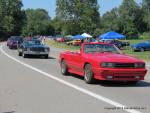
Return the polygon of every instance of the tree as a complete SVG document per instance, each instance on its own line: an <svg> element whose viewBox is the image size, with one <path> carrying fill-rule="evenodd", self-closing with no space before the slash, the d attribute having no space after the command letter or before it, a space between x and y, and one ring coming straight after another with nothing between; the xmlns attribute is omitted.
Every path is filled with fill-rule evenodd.
<svg viewBox="0 0 150 113"><path fill-rule="evenodd" d="M150 13L150 0L143 0L142 4L144 9L148 12Z"/></svg>
<svg viewBox="0 0 150 113"><path fill-rule="evenodd" d="M150 31L150 0L143 0L142 5L143 12L144 16L143 20L146 24L146 29L147 27L146 31Z"/></svg>
<svg viewBox="0 0 150 113"><path fill-rule="evenodd" d="M59 18L56 16L52 21L51 19L51 24L53 27L55 31L54 35L55 34L56 35L60 35L62 31L63 21Z"/></svg>
<svg viewBox="0 0 150 113"><path fill-rule="evenodd" d="M50 18L47 11L43 9L28 9L25 11L27 19L26 22L26 24L23 29L23 34L26 35L48 35L52 34L50 35L54 34L54 30L50 22L51 19Z"/></svg>
<svg viewBox="0 0 150 113"><path fill-rule="evenodd" d="M100 21L99 14L99 10L98 12L99 7L97 1L98 0L57 0L56 3L57 7L56 9L56 13L57 17L61 19L64 23L64 25L62 31L63 32L66 34L72 33L73 34L78 33L76 32L81 33L86 32L93 33L96 28L98 27ZM74 28L77 27L77 30L71 28Z"/></svg>
<svg viewBox="0 0 150 113"><path fill-rule="evenodd" d="M121 26L120 27L122 31L122 33L127 35L128 37L132 37L137 35L138 34L138 30L135 23L134 22L136 21L137 15L138 12L137 12L139 8L138 4L133 0L123 0L123 2L121 6L119 8L119 14L120 18L119 16L120 24Z"/></svg>
<svg viewBox="0 0 150 113"><path fill-rule="evenodd" d="M21 0L0 0L0 20L1 18L0 27L0 34L3 35L7 36L14 35L19 35L21 32L22 28L24 24L24 22L25 14L23 10L21 10L21 9L23 5Z"/></svg>
<svg viewBox="0 0 150 113"><path fill-rule="evenodd" d="M118 28L120 28L119 24L120 26L119 21L119 17L118 8L113 8L110 12L106 12L102 17L101 21L101 25L103 28L104 30L105 28L105 32L108 31L112 31L110 30L115 31L119 31L120 29Z"/></svg>

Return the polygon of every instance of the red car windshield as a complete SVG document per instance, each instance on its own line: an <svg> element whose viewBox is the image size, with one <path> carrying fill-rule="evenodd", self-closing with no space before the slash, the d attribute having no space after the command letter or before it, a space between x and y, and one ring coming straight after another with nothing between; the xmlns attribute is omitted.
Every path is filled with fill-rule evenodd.
<svg viewBox="0 0 150 113"><path fill-rule="evenodd" d="M121 52L118 48L113 45L107 44L85 44L84 47L84 51L85 53L89 53L90 51L90 53L95 52L101 52L99 53L107 52L119 54L121 54Z"/></svg>

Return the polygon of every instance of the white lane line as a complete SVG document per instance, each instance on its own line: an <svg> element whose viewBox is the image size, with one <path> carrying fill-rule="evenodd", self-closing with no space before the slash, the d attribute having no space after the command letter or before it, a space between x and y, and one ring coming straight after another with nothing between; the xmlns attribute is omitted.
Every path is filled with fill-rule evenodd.
<svg viewBox="0 0 150 113"><path fill-rule="evenodd" d="M25 66L26 67L31 69L48 77L61 83L77 90L81 92L97 99L101 101L103 101L116 107L123 108L121 109L130 113L142 113L142 112L132 109L125 109L128 108L126 105L124 105L112 100L98 94L94 93L90 91L75 85L65 81L54 76L39 69L34 67L19 60L11 56L3 50L3 46L5 45L1 45L0 47L0 51L9 58Z"/></svg>

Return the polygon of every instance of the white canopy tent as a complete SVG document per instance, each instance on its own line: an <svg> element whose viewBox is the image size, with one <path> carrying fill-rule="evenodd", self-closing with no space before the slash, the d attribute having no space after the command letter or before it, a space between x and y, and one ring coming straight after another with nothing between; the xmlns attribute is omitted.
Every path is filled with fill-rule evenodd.
<svg viewBox="0 0 150 113"><path fill-rule="evenodd" d="M92 36L86 33L82 33L84 34L80 35L86 38L92 38Z"/></svg>

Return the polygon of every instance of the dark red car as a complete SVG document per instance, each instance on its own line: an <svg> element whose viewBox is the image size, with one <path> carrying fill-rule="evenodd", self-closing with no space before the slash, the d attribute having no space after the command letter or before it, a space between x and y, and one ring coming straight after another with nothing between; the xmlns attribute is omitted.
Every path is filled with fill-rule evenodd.
<svg viewBox="0 0 150 113"><path fill-rule="evenodd" d="M57 38L57 40L56 38L57 42L64 42L66 40L63 38Z"/></svg>
<svg viewBox="0 0 150 113"><path fill-rule="evenodd" d="M131 83L136 83L140 80L144 80L147 70L145 68L145 64L143 61L133 57L123 54L116 46L112 44L96 42L91 42L93 43L83 43L79 52L73 52L69 51L63 52L60 54L60 58L59 60L61 67L61 73L65 75L69 73L74 73L81 76L84 76L84 80L88 83L92 83L94 80L95 79L101 80L116 81L123 81Z"/></svg>
<svg viewBox="0 0 150 113"><path fill-rule="evenodd" d="M11 49L17 49L17 46L23 42L23 38L19 36L10 36L12 37L8 38L7 42L7 46Z"/></svg>

